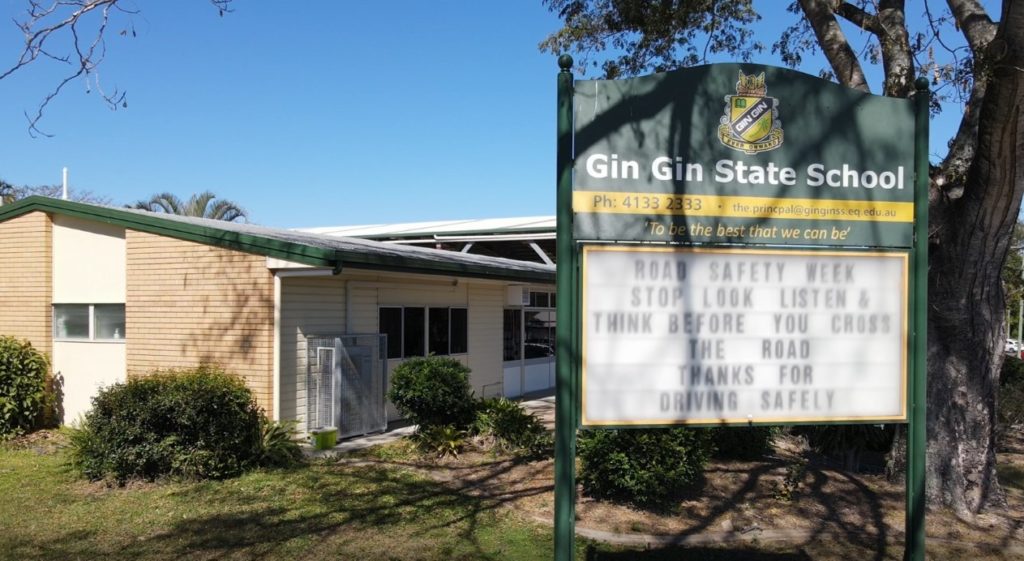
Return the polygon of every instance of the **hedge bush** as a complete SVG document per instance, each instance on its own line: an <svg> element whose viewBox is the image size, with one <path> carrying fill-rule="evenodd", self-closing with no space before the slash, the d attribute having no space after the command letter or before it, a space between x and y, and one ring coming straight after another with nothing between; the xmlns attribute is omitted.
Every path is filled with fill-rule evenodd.
<svg viewBox="0 0 1024 561"><path fill-rule="evenodd" d="M85 416L82 425L71 435L71 465L92 480L107 479L122 483L130 478L153 479L166 476L199 479L232 477L263 462L280 464L296 457L297 445L291 438L282 438L280 426L266 421L251 392L241 380L214 366L201 366L195 369L163 371L105 388L93 399L93 407ZM286 450L267 450L267 444Z"/></svg>
<svg viewBox="0 0 1024 561"><path fill-rule="evenodd" d="M704 469L713 449L711 431L696 429L674 428L661 429L596 430L583 432L578 441L578 456L580 463L579 479L585 493L596 498L616 500L644 507L664 507L702 479Z"/></svg>
<svg viewBox="0 0 1024 561"><path fill-rule="evenodd" d="M404 417L422 428L450 425L459 430L466 430L474 419L475 403L469 382L470 369L455 359L449 357L429 356L409 359L397 366L393 372L387 397Z"/></svg>
<svg viewBox="0 0 1024 561"><path fill-rule="evenodd" d="M502 452L525 452L532 455L540 454L551 446L551 439L543 425L537 417L525 411L521 404L502 397L490 399L483 399L478 402L475 419L472 426L473 433L493 440L495 449Z"/></svg>
<svg viewBox="0 0 1024 561"><path fill-rule="evenodd" d="M41 415L47 403L46 379L49 369L48 359L27 341L7 336L0 336L0 440L16 436L32 428Z"/></svg>
<svg viewBox="0 0 1024 561"><path fill-rule="evenodd" d="M1002 449L1009 444L1007 437L1018 427L1024 424L1024 361L1012 356L1006 356L1004 361L1000 377L1000 385L998 389L996 434L997 442Z"/></svg>
<svg viewBox="0 0 1024 561"><path fill-rule="evenodd" d="M1004 361L1000 373L1000 386L1015 385L1024 385L1024 360L1010 355L1004 357Z"/></svg>
<svg viewBox="0 0 1024 561"><path fill-rule="evenodd" d="M709 429L715 448L714 457L726 459L751 460L759 459L771 452L774 438L777 432L776 427L758 426L753 427L742 426L738 427L718 427Z"/></svg>
<svg viewBox="0 0 1024 561"><path fill-rule="evenodd" d="M861 460L866 452L884 454L890 450L895 434L895 425L880 425L859 424L855 425L810 425L798 427L794 432L807 436L809 446L817 452L841 461L846 470L858 472L861 468Z"/></svg>

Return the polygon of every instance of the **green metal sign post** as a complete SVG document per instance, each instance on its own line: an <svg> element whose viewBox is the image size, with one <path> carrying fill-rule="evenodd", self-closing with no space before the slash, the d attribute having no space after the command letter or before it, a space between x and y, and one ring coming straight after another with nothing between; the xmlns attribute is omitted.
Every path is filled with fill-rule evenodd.
<svg viewBox="0 0 1024 561"><path fill-rule="evenodd" d="M555 462L555 558L559 561L570 561L574 559L576 486L575 479L575 459L578 397L575 390L573 361L578 356L574 347L575 308L572 304L575 298L575 251L572 240L572 172L573 152L572 105L573 93L572 58L566 54L559 58L560 72L557 79L557 185L556 250L559 264L556 273L556 339L557 344L556 361Z"/></svg>
<svg viewBox="0 0 1024 561"><path fill-rule="evenodd" d="M786 69L750 64L716 64L630 79L573 81L571 56L561 56L557 84L557 318L555 464L555 561L574 560L577 429L673 426L887 423L908 423L906 560L924 560L927 330L928 82L918 79L914 101L874 96Z"/></svg>
<svg viewBox="0 0 1024 561"><path fill-rule="evenodd" d="M913 367L911 375L911 393L910 416L907 432L906 517L905 527L906 539L904 558L908 561L925 561L926 448L927 434L926 426L927 386L928 217L929 166L928 155L929 113L929 92L927 79L919 78L915 83L915 135L914 139L915 193L915 233L913 253Z"/></svg>

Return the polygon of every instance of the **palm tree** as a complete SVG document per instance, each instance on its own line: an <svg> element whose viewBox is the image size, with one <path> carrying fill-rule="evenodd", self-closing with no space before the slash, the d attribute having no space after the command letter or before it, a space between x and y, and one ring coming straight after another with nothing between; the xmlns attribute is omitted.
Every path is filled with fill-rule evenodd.
<svg viewBox="0 0 1024 561"><path fill-rule="evenodd" d="M131 208L140 209L155 212L160 212L184 216L206 218L231 222L239 221L246 222L248 217L246 211L234 202L222 199L218 200L216 195L209 191L193 195L185 202L173 194L165 192L153 196L148 200L136 202Z"/></svg>

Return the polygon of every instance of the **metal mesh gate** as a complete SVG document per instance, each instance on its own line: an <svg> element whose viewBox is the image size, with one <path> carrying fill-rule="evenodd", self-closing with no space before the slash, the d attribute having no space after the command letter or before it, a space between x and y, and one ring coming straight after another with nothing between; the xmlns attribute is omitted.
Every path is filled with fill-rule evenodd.
<svg viewBox="0 0 1024 561"><path fill-rule="evenodd" d="M330 426L337 427L340 438L382 431L386 428L385 394L387 385L386 360L384 355L386 347L386 336L378 334L355 335L307 336L306 429L312 430Z"/></svg>

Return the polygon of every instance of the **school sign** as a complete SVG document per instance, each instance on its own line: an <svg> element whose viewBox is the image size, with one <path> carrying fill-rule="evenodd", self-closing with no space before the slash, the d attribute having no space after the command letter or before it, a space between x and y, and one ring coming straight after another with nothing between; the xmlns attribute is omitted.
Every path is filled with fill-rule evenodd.
<svg viewBox="0 0 1024 561"><path fill-rule="evenodd" d="M574 81L563 59L559 89L558 302L559 350L557 358L556 465L556 560L570 555L574 497L569 490L576 428L607 428L814 423L910 422L911 441L910 496L923 489L925 284L926 250L927 93L921 83L915 100L878 97L786 69L748 64L717 64L625 80ZM908 499L908 552L923 552L923 510Z"/></svg>

